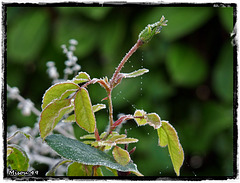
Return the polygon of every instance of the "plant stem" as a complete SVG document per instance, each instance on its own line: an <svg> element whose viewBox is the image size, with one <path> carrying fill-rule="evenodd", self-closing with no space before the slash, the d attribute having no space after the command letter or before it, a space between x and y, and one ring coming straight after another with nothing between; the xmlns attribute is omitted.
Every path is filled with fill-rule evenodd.
<svg viewBox="0 0 240 183"><path fill-rule="evenodd" d="M117 68L110 82L110 88L113 89L114 84L116 81L117 77L121 70L124 65L130 57L143 43L140 39L137 42L130 50L125 56L120 63Z"/></svg>
<svg viewBox="0 0 240 183"><path fill-rule="evenodd" d="M114 89L114 84L118 81L116 81L120 72L124 65L130 57L143 43L140 39L137 42L130 50L125 56L120 63L117 68L113 75L111 80L110 81L110 87L108 91L108 97L109 113L109 129L107 133L102 139L103 140L105 140L112 131L115 128L112 128L114 122L113 119L113 110L111 94L113 87Z"/></svg>

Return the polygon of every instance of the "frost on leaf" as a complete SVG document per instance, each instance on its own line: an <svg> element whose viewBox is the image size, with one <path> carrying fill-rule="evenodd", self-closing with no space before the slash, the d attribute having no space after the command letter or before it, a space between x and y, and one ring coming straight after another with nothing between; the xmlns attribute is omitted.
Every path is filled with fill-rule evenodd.
<svg viewBox="0 0 240 183"><path fill-rule="evenodd" d="M92 108L94 113L102 109L105 109L106 107L106 105L104 104L95 104L97 105L93 105Z"/></svg>
<svg viewBox="0 0 240 183"><path fill-rule="evenodd" d="M129 162L128 164L124 166L116 162L116 161L113 157L102 151L98 149L85 144L84 143L74 139L68 138L62 135L57 134L53 134L46 137L46 140L47 144L61 156L64 158L83 164L90 165L97 165L104 166L120 171L125 172L129 172L129 171L139 176L143 175L137 170L137 166L133 162Z"/></svg>
<svg viewBox="0 0 240 183"><path fill-rule="evenodd" d="M120 164L124 166L128 164L131 159L130 160L130 156L128 152L128 151L125 150L120 147L116 146L116 148L115 146L112 152L114 159Z"/></svg>
<svg viewBox="0 0 240 183"><path fill-rule="evenodd" d="M136 110L134 114L134 119L138 125L139 126L146 125L147 123L147 121L145 117L146 116L146 112L142 110Z"/></svg>
<svg viewBox="0 0 240 183"><path fill-rule="evenodd" d="M78 85L70 82L62 82L64 83L59 83L52 86L46 91L43 97L42 105L42 109L44 109L48 104L54 100L61 99L65 99L62 97L68 97L68 96L76 91L80 88Z"/></svg>
<svg viewBox="0 0 240 183"><path fill-rule="evenodd" d="M43 139L44 140L48 134L52 132L52 131L59 121L68 110L72 107L70 99L65 99L63 100L55 100L45 107L41 114L39 123L40 135Z"/></svg>
<svg viewBox="0 0 240 183"><path fill-rule="evenodd" d="M174 170L178 177L180 174L180 169L183 163L184 159L184 153L181 145L176 131L172 125L171 125L166 121L162 121L162 123L161 127L157 129L158 133L159 140L159 144L160 146L164 146L168 145L168 148L171 159L174 169Z"/></svg>
<svg viewBox="0 0 240 183"><path fill-rule="evenodd" d="M126 138L124 139L118 139L114 142L117 144L125 144L134 143L138 142L138 139L132 138Z"/></svg>
<svg viewBox="0 0 240 183"><path fill-rule="evenodd" d="M74 103L75 109L75 118L78 125L85 130L90 133L93 133L95 130L96 123L95 118L93 111L92 106L88 92L85 88L80 88L82 89L78 91L76 95Z"/></svg>
<svg viewBox="0 0 240 183"><path fill-rule="evenodd" d="M150 71L147 69L140 69L135 71L134 71L130 73L122 73L124 78L131 78L135 77L140 76Z"/></svg>
<svg viewBox="0 0 240 183"><path fill-rule="evenodd" d="M148 114L147 115L147 122L149 125L154 127L154 129L158 129L161 125L161 120L159 116L157 115L159 114L154 113L150 113Z"/></svg>
<svg viewBox="0 0 240 183"><path fill-rule="evenodd" d="M77 84L80 84L81 83L90 81L90 76L85 72L79 72L77 76L75 78L74 76L73 82Z"/></svg>

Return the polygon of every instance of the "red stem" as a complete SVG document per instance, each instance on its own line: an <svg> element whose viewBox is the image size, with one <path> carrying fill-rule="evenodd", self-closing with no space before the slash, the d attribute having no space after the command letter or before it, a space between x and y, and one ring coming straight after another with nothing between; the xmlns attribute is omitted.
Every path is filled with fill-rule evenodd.
<svg viewBox="0 0 240 183"><path fill-rule="evenodd" d="M137 42L125 56L120 63L117 68L110 82L110 88L112 89L114 85L114 84L116 81L116 79L122 68L131 55L144 43L139 39Z"/></svg>

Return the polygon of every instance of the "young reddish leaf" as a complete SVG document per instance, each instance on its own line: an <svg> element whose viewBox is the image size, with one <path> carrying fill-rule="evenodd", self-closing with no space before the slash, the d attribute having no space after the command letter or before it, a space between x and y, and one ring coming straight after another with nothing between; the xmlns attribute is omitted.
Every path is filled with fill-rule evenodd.
<svg viewBox="0 0 240 183"><path fill-rule="evenodd" d="M78 84L89 81L91 80L89 75L85 72L79 72L77 76L75 78L74 76L73 82L77 84Z"/></svg>
<svg viewBox="0 0 240 183"><path fill-rule="evenodd" d="M134 119L138 125L139 126L146 125L147 124L147 120L145 119L146 113L145 111L141 110L136 110L134 114Z"/></svg>
<svg viewBox="0 0 240 183"><path fill-rule="evenodd" d="M178 177L180 174L180 169L183 163L184 159L184 153L181 145L176 131L172 125L171 125L166 121L162 121L162 125L161 127L157 129L159 138L159 145L163 146L167 144L172 163L174 168L174 170Z"/></svg>
<svg viewBox="0 0 240 183"><path fill-rule="evenodd" d="M93 105L92 108L94 113L102 109L105 109L106 107L106 105L104 104L95 104L97 105Z"/></svg>
<svg viewBox="0 0 240 183"><path fill-rule="evenodd" d="M95 118L93 111L91 102L89 96L88 91L84 88L80 88L82 89L78 91L76 95L74 103L75 107L75 115L76 121L79 126L85 130L90 133L93 133L95 130L96 123Z"/></svg>
<svg viewBox="0 0 240 183"><path fill-rule="evenodd" d="M129 162L131 159L130 160L130 156L128 152L128 151L125 150L120 147L116 146L115 146L112 152L114 159L120 164L124 166L126 166Z"/></svg>
<svg viewBox="0 0 240 183"><path fill-rule="evenodd" d="M154 113L150 113L148 114L147 115L147 122L149 125L154 127L154 129L158 129L161 125L161 120L159 116L157 115L159 114Z"/></svg>
<svg viewBox="0 0 240 183"><path fill-rule="evenodd" d="M138 142L138 139L132 138L127 138L123 139L118 139L114 142L117 144L126 144Z"/></svg>
<svg viewBox="0 0 240 183"><path fill-rule="evenodd" d="M70 99L65 99L63 100L55 100L45 107L41 114L39 124L40 134L43 139L44 140L49 133L52 132L52 131L59 121L63 116L69 109L69 107L72 107Z"/></svg>
<svg viewBox="0 0 240 183"><path fill-rule="evenodd" d="M54 100L63 98L62 95L64 95L64 97L67 97L65 92L68 90L72 91L71 92L67 92L68 96L72 93L76 91L76 90L80 88L78 85L70 82L62 82L64 83L59 83L52 86L46 91L43 97L42 105L42 109L44 109L48 104Z"/></svg>
<svg viewBox="0 0 240 183"><path fill-rule="evenodd" d="M120 73L123 74L124 78L131 78L135 77L140 76L150 71L147 69L141 69L134 71L130 73Z"/></svg>

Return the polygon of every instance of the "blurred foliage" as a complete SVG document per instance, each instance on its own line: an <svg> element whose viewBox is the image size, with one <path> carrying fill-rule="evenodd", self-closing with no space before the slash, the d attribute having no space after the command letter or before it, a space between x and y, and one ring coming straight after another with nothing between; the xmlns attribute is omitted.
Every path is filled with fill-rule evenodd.
<svg viewBox="0 0 240 183"><path fill-rule="evenodd" d="M147 24L157 22L163 14L169 22L167 27L147 45L139 49L130 59L123 69L123 72L130 72L143 67L151 71L142 77L124 80L113 92L114 116L116 120L119 113L133 114L136 108L143 109L148 112L157 112L162 119L169 120L178 132L185 154L185 161L181 170L181 176L233 176L233 170L233 48L230 35L233 29L233 7L167 7L138 6L134 7L7 7L7 83L11 86L17 86L23 97L31 99L40 111L42 97L46 89L51 86L51 82L46 73L46 62L50 60L55 61L61 77L66 57L60 48L61 44L68 44L68 40L74 38L79 42L75 52L83 71L87 72L92 77L99 78L105 76L111 77L115 69L122 58L136 41L140 32ZM166 148L160 148L157 144L157 135L150 126L138 127L133 120L123 125L122 134L127 128L129 136L139 139L136 151L131 157L138 166L139 171L145 175L154 176L174 176L173 168ZM19 127L32 126L36 121L34 115L27 117L22 117L20 112L16 109L17 101L7 100L8 107L7 112L7 125L15 124ZM102 98L106 97L105 91L98 85L88 86L93 105L99 103ZM103 132L108 122L107 109L96 113L97 123L99 133ZM83 135L84 131L74 124L76 136ZM131 144L129 148L135 147Z"/></svg>

